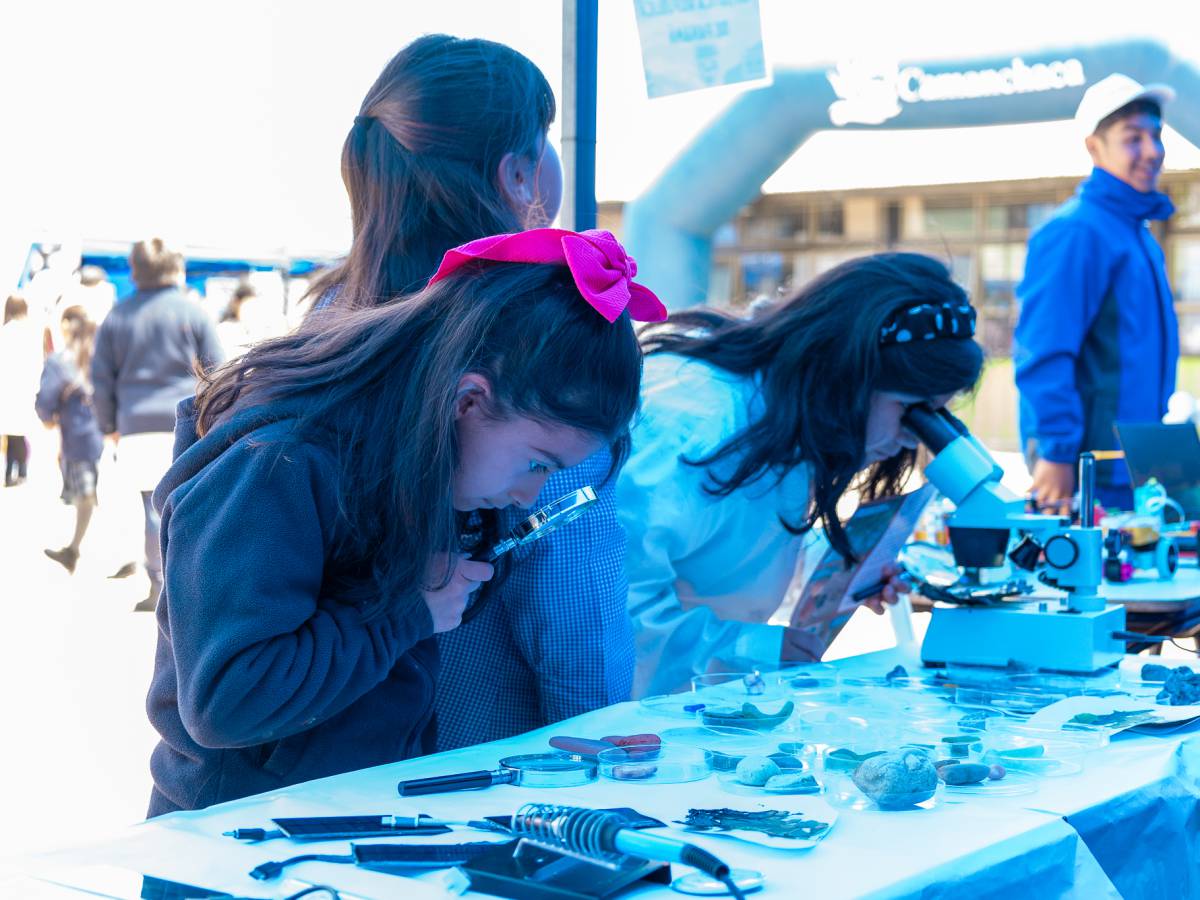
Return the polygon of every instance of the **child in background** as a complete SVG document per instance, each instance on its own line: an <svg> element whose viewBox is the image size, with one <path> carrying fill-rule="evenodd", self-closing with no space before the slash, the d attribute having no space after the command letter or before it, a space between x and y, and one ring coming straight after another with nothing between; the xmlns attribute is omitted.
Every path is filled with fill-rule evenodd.
<svg viewBox="0 0 1200 900"><path fill-rule="evenodd" d="M97 466L102 450L103 440L92 403L92 391L89 374L97 325L80 305L63 309L60 322L64 348L46 359L35 404L37 415L49 427L58 426L61 438L60 462L63 479L62 500L76 509L74 533L70 543L58 550L46 549L45 554L73 574L79 557L80 547L96 506Z"/></svg>
<svg viewBox="0 0 1200 900"><path fill-rule="evenodd" d="M4 309L3 324L0 328L0 432L5 444L5 487L12 487L24 483L28 470L29 445L26 437L37 425L32 406L43 361L42 345L38 326L28 316L28 304L24 297L12 295L7 298Z"/></svg>
<svg viewBox="0 0 1200 900"><path fill-rule="evenodd" d="M661 319L666 312L651 293L631 282L631 263L611 234L541 230L479 240L449 253L427 288L397 304L312 314L296 332L258 344L205 380L194 402L180 404L174 463L154 495L162 520L165 580L158 611L159 641L147 712L162 739L153 753L151 815L199 807L432 751L438 634L457 627L470 594L494 572L461 545L463 519L476 510L492 520L504 506L533 504L550 473L577 464L604 446L623 443L636 406L642 359L630 317Z"/></svg>

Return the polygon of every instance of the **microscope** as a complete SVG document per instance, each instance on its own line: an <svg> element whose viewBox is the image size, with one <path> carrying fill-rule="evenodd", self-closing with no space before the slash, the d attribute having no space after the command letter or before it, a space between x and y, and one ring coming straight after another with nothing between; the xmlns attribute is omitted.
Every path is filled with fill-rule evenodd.
<svg viewBox="0 0 1200 900"><path fill-rule="evenodd" d="M935 455L925 470L926 478L957 507L947 521L955 564L963 570L961 585L980 585L980 571L1004 567L1006 558L1047 585L1065 593L1065 597L996 599L984 603L936 604L922 647L922 661L932 665L958 664L1003 667L1013 664L1035 669L1087 674L1119 662L1124 654L1125 607L1107 603L1099 593L1103 572L1103 535L1093 518L1094 458L1084 453L1080 462L1081 524L1073 525L1070 517L1026 512L1026 502L1001 485L1002 470L966 427L948 411L917 403L906 412L901 422ZM1010 552L1009 547L1014 533L1020 540Z"/></svg>

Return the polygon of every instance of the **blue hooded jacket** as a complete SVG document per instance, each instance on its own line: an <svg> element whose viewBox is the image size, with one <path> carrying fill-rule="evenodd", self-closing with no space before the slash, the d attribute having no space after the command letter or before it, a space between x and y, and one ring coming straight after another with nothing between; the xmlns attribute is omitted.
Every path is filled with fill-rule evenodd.
<svg viewBox="0 0 1200 900"><path fill-rule="evenodd" d="M1031 236L1024 277L1017 291L1022 306L1014 335L1015 378L1020 395L1020 432L1027 458L1074 464L1081 451L1116 448L1113 424L1119 421L1159 421L1166 411L1168 398L1174 391L1179 349L1177 324L1162 251L1148 227L1147 219L1165 219L1175 211L1168 196L1159 192L1143 193L1098 167L1067 202ZM1128 485L1128 473L1122 464L1097 466L1097 483L1116 487Z"/></svg>
<svg viewBox="0 0 1200 900"><path fill-rule="evenodd" d="M343 521L339 513L337 468L332 450L293 434L295 406L285 403L244 410L197 440L193 400L180 403L175 438L175 461L153 495L161 520L164 584L157 608L159 639L146 710L161 739L150 759L154 784L149 815L199 808L300 782L434 752L433 689L438 659L432 619L419 593L396 599L380 614L370 617L338 595L369 575L339 564L336 548Z"/></svg>

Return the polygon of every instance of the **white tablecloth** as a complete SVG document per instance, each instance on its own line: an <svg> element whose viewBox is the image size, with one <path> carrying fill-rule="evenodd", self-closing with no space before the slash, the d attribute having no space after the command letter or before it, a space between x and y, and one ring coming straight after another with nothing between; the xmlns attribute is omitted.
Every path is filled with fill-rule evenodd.
<svg viewBox="0 0 1200 900"><path fill-rule="evenodd" d="M685 838L707 848L734 866L760 870L767 878L762 898L998 898L1200 897L1198 817L1200 813L1200 741L1192 731L1163 736L1119 736L1108 748L1089 757L1082 775L1042 780L1038 793L1019 797L946 801L934 809L903 812L842 812L829 838L808 851L771 850L725 838L690 834ZM647 716L635 702L618 705L512 739L334 777L192 813L174 814L136 826L104 842L21 860L24 870L60 865L117 865L158 876L259 897L282 897L284 888L251 880L245 874L257 864L308 852L347 853L348 842L297 845L282 839L248 846L221 835L236 827L271 827L270 818L283 816L423 813L455 819L510 813L528 800L596 807L628 806L666 821L682 818L690 807L754 807L758 799L726 793L716 778L680 785L622 784L603 780L582 787L544 790L503 785L480 791L406 799L396 796L398 780L494 767L502 755L546 750L549 735L597 736L668 728L680 722ZM446 896L445 873L427 873L413 880L326 863L303 863L288 871L291 878L330 884L369 898ZM840 665L880 673L904 657L897 650L843 661ZM770 798L770 807L805 809L806 797ZM484 839L476 832L461 832L443 837L450 842ZM666 895L666 887L646 887L637 893Z"/></svg>

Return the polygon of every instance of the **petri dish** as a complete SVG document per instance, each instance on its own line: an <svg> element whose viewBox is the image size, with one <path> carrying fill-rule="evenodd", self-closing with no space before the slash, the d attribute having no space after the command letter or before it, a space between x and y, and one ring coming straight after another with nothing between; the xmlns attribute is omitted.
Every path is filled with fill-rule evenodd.
<svg viewBox="0 0 1200 900"><path fill-rule="evenodd" d="M677 744L623 746L601 751L596 757L600 776L616 781L641 784L660 784L683 783L701 780L709 776L713 770L713 755L708 750Z"/></svg>
<svg viewBox="0 0 1200 900"><path fill-rule="evenodd" d="M694 872L677 878L671 882L671 889L680 893L701 896L729 896L729 891L726 884L700 872ZM732 869L730 873L732 881L744 894L762 889L765 877L759 871L747 869Z"/></svg>
<svg viewBox="0 0 1200 900"><path fill-rule="evenodd" d="M704 708L705 704L703 700L698 700L690 691L672 694L648 696L640 700L640 708L643 713L663 717L687 720L695 720L699 711Z"/></svg>
<svg viewBox="0 0 1200 900"><path fill-rule="evenodd" d="M967 785L943 785L947 802L950 802L959 797L1006 797L1021 796L1035 793L1039 788L1038 779L1031 774L1019 771L1007 770L1004 778L994 781L989 779L977 784Z"/></svg>
<svg viewBox="0 0 1200 900"><path fill-rule="evenodd" d="M768 755L776 751L769 738L758 732L744 728L713 726L674 727L661 731L659 736L664 744L675 744L707 750L712 754L714 771L725 771L736 767L738 761L746 755Z"/></svg>
<svg viewBox="0 0 1200 900"><path fill-rule="evenodd" d="M705 727L727 727L740 728L763 732L772 731L786 724L795 713L795 701L768 700L764 704L759 697L757 702L748 701L739 705L726 704L720 705L707 705L697 712ZM752 704L758 711L758 715L747 715L745 707Z"/></svg>
<svg viewBox="0 0 1200 900"><path fill-rule="evenodd" d="M895 791L869 795L861 789L854 780L852 771L831 770L827 767L822 778L825 789L824 800L834 807L858 811L907 812L933 809L940 804L945 795L945 786L934 772L928 772L916 790ZM929 761L932 769L933 755L923 750L902 747L903 752L922 756Z"/></svg>
<svg viewBox="0 0 1200 900"><path fill-rule="evenodd" d="M816 777L808 760L793 757L793 763L786 768L781 768L773 783L771 778L763 785L746 784L739 779L735 771L723 772L718 775L718 780L722 788L726 792L743 796L763 797L796 796L813 796L821 794L823 790L822 784Z"/></svg>

